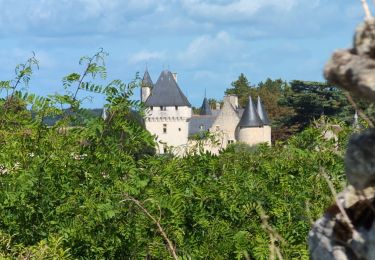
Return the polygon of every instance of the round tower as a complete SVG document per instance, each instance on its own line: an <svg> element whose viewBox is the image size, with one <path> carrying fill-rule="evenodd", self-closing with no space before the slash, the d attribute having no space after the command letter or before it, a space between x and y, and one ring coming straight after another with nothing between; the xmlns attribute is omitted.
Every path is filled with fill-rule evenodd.
<svg viewBox="0 0 375 260"><path fill-rule="evenodd" d="M264 132L263 123L259 116L252 100L251 96L249 96L249 99L240 121L237 127L237 139L239 142L243 142L249 145L253 145L264 142Z"/></svg>

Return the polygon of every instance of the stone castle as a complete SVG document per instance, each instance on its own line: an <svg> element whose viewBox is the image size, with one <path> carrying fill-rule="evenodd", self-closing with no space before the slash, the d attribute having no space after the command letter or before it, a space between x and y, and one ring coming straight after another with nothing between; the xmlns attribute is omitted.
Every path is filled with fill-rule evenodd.
<svg viewBox="0 0 375 260"><path fill-rule="evenodd" d="M157 136L158 143L157 152L161 154L171 152L175 154L182 155L194 147L198 142L196 137L204 133L210 133L216 141L206 140L204 144L204 149L213 153L217 153L222 149L226 148L228 144L236 142L242 142L251 145L262 143L266 143L271 144L271 130L270 121L259 97L256 106L250 96L245 109L240 108L238 104L238 98L234 95L225 96L221 107L218 102L215 108L211 108L206 97L204 98L199 115L193 114L191 105L186 97L179 87L177 81L177 74L171 72L166 70L162 71L155 85L146 69L142 80L141 95L141 100L146 107L145 124L147 130L151 133Z"/></svg>

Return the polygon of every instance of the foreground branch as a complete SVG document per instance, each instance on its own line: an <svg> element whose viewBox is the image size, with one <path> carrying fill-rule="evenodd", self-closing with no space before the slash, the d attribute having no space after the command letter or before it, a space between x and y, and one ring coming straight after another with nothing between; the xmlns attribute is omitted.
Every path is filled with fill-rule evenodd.
<svg viewBox="0 0 375 260"><path fill-rule="evenodd" d="M158 228L159 233L160 233L166 242L167 244L168 249L173 258L173 259L178 260L178 257L176 253L175 248L172 242L168 237L166 233L160 224L160 222L154 217L150 214L148 210L144 207L140 201L127 194L125 194L126 199L122 201L124 201L129 200L135 203L145 214L147 216L155 223Z"/></svg>

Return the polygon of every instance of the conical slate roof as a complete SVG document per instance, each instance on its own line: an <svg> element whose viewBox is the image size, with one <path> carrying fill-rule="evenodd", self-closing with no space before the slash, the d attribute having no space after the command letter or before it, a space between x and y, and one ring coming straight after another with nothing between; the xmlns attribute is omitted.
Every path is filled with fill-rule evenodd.
<svg viewBox="0 0 375 260"><path fill-rule="evenodd" d="M153 87L153 83L148 71L149 70L146 70L143 77L142 81L141 85L142 83L142 87L148 87L152 88Z"/></svg>
<svg viewBox="0 0 375 260"><path fill-rule="evenodd" d="M188 100L179 87L172 74L170 71L164 70L160 75L156 83L155 84L150 97L146 100L145 104L148 106L185 106L192 107Z"/></svg>
<svg viewBox="0 0 375 260"><path fill-rule="evenodd" d="M257 102L257 110L258 114L264 125L270 125L270 121L268 116L262 104L260 97L258 95Z"/></svg>
<svg viewBox="0 0 375 260"><path fill-rule="evenodd" d="M249 96L249 100L246 106L240 121L238 125L240 127L262 127L263 125L263 123L258 114L255 108L255 106L252 100L251 96Z"/></svg>
<svg viewBox="0 0 375 260"><path fill-rule="evenodd" d="M212 111L208 101L206 97L205 97L203 101L202 105L200 109L200 115L212 115Z"/></svg>

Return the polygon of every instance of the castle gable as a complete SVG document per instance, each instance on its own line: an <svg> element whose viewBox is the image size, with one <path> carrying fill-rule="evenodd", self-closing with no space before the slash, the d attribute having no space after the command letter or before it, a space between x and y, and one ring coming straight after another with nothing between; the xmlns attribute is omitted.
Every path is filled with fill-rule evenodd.
<svg viewBox="0 0 375 260"><path fill-rule="evenodd" d="M235 130L240 119L237 113L237 112L231 103L228 99L224 99L224 103L223 106L218 115L213 123L210 131L215 132L222 132L227 135L227 138L231 140L235 140Z"/></svg>

